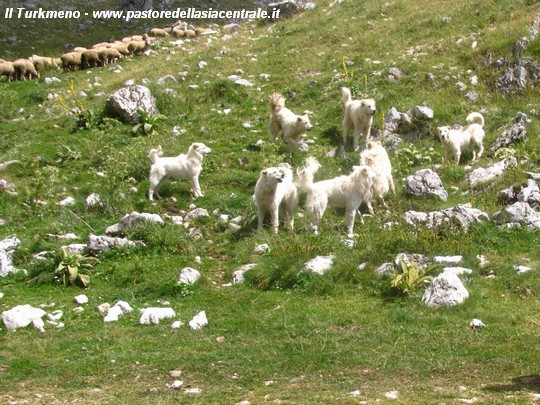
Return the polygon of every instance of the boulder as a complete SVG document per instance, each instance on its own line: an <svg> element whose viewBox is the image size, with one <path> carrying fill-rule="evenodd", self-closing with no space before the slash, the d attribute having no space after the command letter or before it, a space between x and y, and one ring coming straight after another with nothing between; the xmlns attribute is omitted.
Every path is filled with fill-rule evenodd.
<svg viewBox="0 0 540 405"><path fill-rule="evenodd" d="M192 318L192 320L188 323L190 328L194 330L199 330L201 329L208 324L208 322L205 311L201 311L196 315Z"/></svg>
<svg viewBox="0 0 540 405"><path fill-rule="evenodd" d="M209 214L207 210L203 208L196 208L184 215L184 222L189 222L197 218L204 217L209 217Z"/></svg>
<svg viewBox="0 0 540 405"><path fill-rule="evenodd" d="M414 226L424 226L431 228L439 226L443 224L454 223L467 231L472 223L489 222L489 218L488 214L478 209L472 208L470 204L464 204L439 211L425 212L407 211L405 214L405 222Z"/></svg>
<svg viewBox="0 0 540 405"><path fill-rule="evenodd" d="M532 87L536 86L540 78L540 67L532 61L517 59L508 65L505 72L496 80L496 89L503 94L508 95L520 93L524 91L529 85ZM505 62L500 64L504 66Z"/></svg>
<svg viewBox="0 0 540 405"><path fill-rule="evenodd" d="M503 132L492 144L489 149L489 153L493 154L499 149L504 147L508 147L520 141L524 140L527 136L526 123L527 125L528 118L526 114L519 112L513 120L513 123L511 127Z"/></svg>
<svg viewBox="0 0 540 405"><path fill-rule="evenodd" d="M141 110L148 115L154 115L158 113L155 100L150 91L147 87L139 85L135 85L133 86L125 87L111 94L107 102L107 108L111 114L118 117L124 122L134 124L139 123L141 118L140 112Z"/></svg>
<svg viewBox="0 0 540 405"><path fill-rule="evenodd" d="M517 202L512 205L507 207L500 211L494 214L492 218L494 222L500 225L513 226L523 226L532 231L533 230L540 229L540 214L536 211L528 204L524 202Z"/></svg>
<svg viewBox="0 0 540 405"><path fill-rule="evenodd" d="M99 236L91 234L90 233L87 243L86 247L88 251L93 252L100 252L105 251L111 249L122 248L126 248L138 246L146 246L141 242L136 242L123 238L103 236Z"/></svg>
<svg viewBox="0 0 540 405"><path fill-rule="evenodd" d="M95 193L90 193L92 194L88 195L84 203L85 209L90 210L103 208L104 205L102 200L99 194Z"/></svg>
<svg viewBox="0 0 540 405"><path fill-rule="evenodd" d="M500 191L498 194L499 201L505 204L512 204L516 202L524 202L528 204L533 208L537 208L540 204L540 189L537 182L529 178L526 185L524 185L511 187L508 189Z"/></svg>
<svg viewBox="0 0 540 405"><path fill-rule="evenodd" d="M304 268L308 271L316 273L322 275L327 271L331 269L333 265L333 261L335 256L331 255L329 256L318 256L312 259L304 264Z"/></svg>
<svg viewBox="0 0 540 405"><path fill-rule="evenodd" d="M190 267L186 267L180 271L180 273L178 283L181 284L194 284L200 279L201 275L199 271Z"/></svg>
<svg viewBox="0 0 540 405"><path fill-rule="evenodd" d="M32 323L35 328L43 332L44 330L44 323L41 318L46 315L45 311L39 308L35 308L30 305L20 305L2 313L2 320L7 329L14 331L20 328L24 328Z"/></svg>
<svg viewBox="0 0 540 405"><path fill-rule="evenodd" d="M143 213L139 213L135 211L131 213L126 215L121 219L119 223L110 226L104 231L108 235L122 235L126 229L138 223L153 223L162 225L164 222L162 218L157 214Z"/></svg>
<svg viewBox="0 0 540 405"><path fill-rule="evenodd" d="M16 273L20 271L14 267L12 262L15 251L22 242L17 238L13 236L0 241L0 277L4 277L11 273Z"/></svg>
<svg viewBox="0 0 540 405"><path fill-rule="evenodd" d="M232 277L231 282L233 284L240 284L244 282L244 273L250 270L256 266L258 264L252 263L251 264L247 264L239 268L232 273Z"/></svg>
<svg viewBox="0 0 540 405"><path fill-rule="evenodd" d="M164 308L152 307L143 309L141 317L139 321L140 324L159 324L160 320L173 318L176 316L175 312L172 308L168 307Z"/></svg>
<svg viewBox="0 0 540 405"><path fill-rule="evenodd" d="M442 307L440 306L448 307L457 305L463 303L469 295L467 290L457 275L451 273L443 272L433 280L424 293L422 298L422 302L431 307Z"/></svg>
<svg viewBox="0 0 540 405"><path fill-rule="evenodd" d="M409 194L422 197L431 196L435 196L444 201L447 201L448 193L444 188L441 180L437 173L429 169L422 169L412 175L407 177L404 191Z"/></svg>
<svg viewBox="0 0 540 405"><path fill-rule="evenodd" d="M511 156L487 168L478 168L469 173L466 177L471 187L474 187L480 184L493 180L494 178L502 176L507 168L514 167L517 165L517 161L515 157Z"/></svg>

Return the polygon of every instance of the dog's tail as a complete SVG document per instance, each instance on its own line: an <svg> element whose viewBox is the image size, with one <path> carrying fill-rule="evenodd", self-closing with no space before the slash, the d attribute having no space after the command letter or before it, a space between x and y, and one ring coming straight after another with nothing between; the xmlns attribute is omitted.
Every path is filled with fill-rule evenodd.
<svg viewBox="0 0 540 405"><path fill-rule="evenodd" d="M482 114L478 112L475 112L471 113L467 116L466 121L470 124L476 123L480 125L482 128L484 125L484 118Z"/></svg>
<svg viewBox="0 0 540 405"><path fill-rule="evenodd" d="M149 155L148 153L148 158L151 160L152 164L156 163L160 156L164 155L163 154L162 150L161 145L158 145L158 147L150 150Z"/></svg>
<svg viewBox="0 0 540 405"><path fill-rule="evenodd" d="M346 87L341 87L343 98L343 103L345 104L351 101L352 97L352 95L350 89Z"/></svg>
<svg viewBox="0 0 540 405"><path fill-rule="evenodd" d="M269 96L270 103L270 107L273 112L277 112L281 110L285 105L285 98L279 93L273 93L273 94Z"/></svg>
<svg viewBox="0 0 540 405"><path fill-rule="evenodd" d="M302 191L307 191L312 188L313 184L313 179L315 174L321 166L315 157L307 157L306 160L306 164L304 168L297 170L297 174L298 178L296 182L297 187Z"/></svg>

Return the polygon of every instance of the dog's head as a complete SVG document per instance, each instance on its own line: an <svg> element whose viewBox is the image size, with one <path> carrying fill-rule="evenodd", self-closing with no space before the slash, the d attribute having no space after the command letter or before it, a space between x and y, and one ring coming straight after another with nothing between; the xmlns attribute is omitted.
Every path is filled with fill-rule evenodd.
<svg viewBox="0 0 540 405"><path fill-rule="evenodd" d="M307 115L302 115L297 117L297 125L301 127L307 131L310 131L313 127L311 123L310 122L308 115L306 114Z"/></svg>
<svg viewBox="0 0 540 405"><path fill-rule="evenodd" d="M371 141L367 142L367 149L373 149L377 147L382 147L382 145L381 141Z"/></svg>
<svg viewBox="0 0 540 405"><path fill-rule="evenodd" d="M361 105L364 110L368 112L368 114L372 115L373 117L376 113L376 103L374 99L363 99L365 100L361 100Z"/></svg>
<svg viewBox="0 0 540 405"><path fill-rule="evenodd" d="M283 170L283 168L274 167L270 167L261 171L261 176L271 182L280 183L284 180L285 176L285 174Z"/></svg>
<svg viewBox="0 0 540 405"><path fill-rule="evenodd" d="M194 151L204 155L212 152L211 148L208 147L203 143L196 142L191 145L191 149L192 147Z"/></svg>
<svg viewBox="0 0 540 405"><path fill-rule="evenodd" d="M449 140L449 135L451 128L448 126L444 126L442 127L438 127L439 136L442 142L448 142Z"/></svg>

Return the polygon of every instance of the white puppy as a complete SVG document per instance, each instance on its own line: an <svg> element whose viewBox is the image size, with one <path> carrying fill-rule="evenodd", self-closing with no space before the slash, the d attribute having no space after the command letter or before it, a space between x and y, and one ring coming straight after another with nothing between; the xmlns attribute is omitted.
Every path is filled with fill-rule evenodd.
<svg viewBox="0 0 540 405"><path fill-rule="evenodd" d="M345 218L348 236L352 237L356 213L361 203L371 199L371 186L375 175L372 169L368 166L354 166L353 173L314 183L313 176L321 166L319 162L313 157L306 158L306 167L298 172L298 180L297 184L301 190L307 192L306 207L312 218L312 227L315 233L318 234L318 227L326 209L329 204L335 207L345 208Z"/></svg>
<svg viewBox="0 0 540 405"><path fill-rule="evenodd" d="M307 115L297 115L287 108L285 106L285 99L280 93L274 93L269 97L270 101L271 115L269 127L270 137L270 141L275 142L279 132L282 131L282 140L288 145L290 153L295 148L301 135L302 135L313 128Z"/></svg>
<svg viewBox="0 0 540 405"><path fill-rule="evenodd" d="M181 154L175 157L160 157L162 154L161 145L156 149L151 150L148 156L152 162L149 175L149 184L148 199L153 200L154 193L159 199L161 197L158 192L159 188L171 177L190 180L195 197L203 196L199 182L199 176L202 170L202 166L203 156L212 150L202 143L194 143L190 146L187 154Z"/></svg>
<svg viewBox="0 0 540 405"><path fill-rule="evenodd" d="M440 139L446 151L445 161L448 162L450 155L454 155L454 164L459 164L461 155L464 150L473 150L473 161L480 157L484 151L483 140L485 133L483 128L484 124L484 120L483 115L477 112L473 112L467 116L468 126L458 129L453 129L448 126L438 127ZM475 148L478 148L478 154L475 149Z"/></svg>
<svg viewBox="0 0 540 405"><path fill-rule="evenodd" d="M342 86L344 108L343 127L343 144L346 145L348 135L351 127L354 127L353 141L354 151L358 150L361 134L365 137L366 143L370 138L370 134L373 118L376 112L376 105L375 100L371 99L353 100L350 89Z"/></svg>
<svg viewBox="0 0 540 405"><path fill-rule="evenodd" d="M372 185L372 196L380 199L385 207L388 208L383 197L390 189L394 195L395 193L395 188L392 173L392 166L387 152L380 141L370 141L360 155L360 164L369 166L373 169L375 176ZM370 213L374 215L371 199L367 203Z"/></svg>
<svg viewBox="0 0 540 405"><path fill-rule="evenodd" d="M260 232L263 228L265 213L270 211L272 232L276 234L278 230L280 211L284 219L285 225L288 230L292 231L294 226L294 216L293 211L297 204L297 189L293 182L293 174L290 165L286 163L282 163L277 167L272 167L262 170L255 187L254 199L257 206L258 218L258 229Z"/></svg>

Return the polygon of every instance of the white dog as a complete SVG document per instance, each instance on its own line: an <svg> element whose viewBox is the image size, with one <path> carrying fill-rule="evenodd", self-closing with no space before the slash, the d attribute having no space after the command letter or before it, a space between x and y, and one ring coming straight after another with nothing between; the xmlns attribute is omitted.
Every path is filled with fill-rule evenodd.
<svg viewBox="0 0 540 405"><path fill-rule="evenodd" d="M270 137L270 141L275 142L279 132L282 131L282 140L288 145L290 153L295 148L301 135L302 135L313 128L307 115L297 115L287 108L285 106L285 99L280 93L274 93L269 97L270 101L271 115L269 127Z"/></svg>
<svg viewBox="0 0 540 405"><path fill-rule="evenodd" d="M190 146L187 154L181 154L175 157L161 157L162 153L161 146L156 149L152 149L148 156L152 162L149 175L149 184L148 198L152 201L155 194L160 200L161 198L158 192L159 188L171 177L190 180L195 197L203 196L199 182L199 176L202 170L202 166L203 156L212 150L202 143L194 143Z"/></svg>
<svg viewBox="0 0 540 405"><path fill-rule="evenodd" d="M368 166L354 166L353 171L351 174L313 183L313 176L321 166L319 162L313 157L306 158L306 167L298 172L298 180L297 184L301 190L307 192L306 207L312 218L312 227L315 233L318 234L318 227L326 209L329 204L336 207L345 208L345 219L347 227L347 233L349 237L353 237L354 222L357 210L362 202L370 200L372 183L375 175L372 169Z"/></svg>
<svg viewBox="0 0 540 405"><path fill-rule="evenodd" d="M365 137L366 143L370 138L370 133L374 115L376 114L376 105L375 100L371 99L353 100L350 89L342 86L344 108L343 127L343 144L346 145L348 135L351 127L354 127L353 142L354 150L357 152L361 135Z"/></svg>
<svg viewBox="0 0 540 405"><path fill-rule="evenodd" d="M293 182L293 174L290 165L286 163L282 163L277 167L272 167L262 170L255 187L254 199L257 206L258 218L258 231L262 230L266 212L270 212L272 232L276 234L278 230L279 220L279 212L283 215L286 228L292 232L294 225L294 216L293 211L297 204L297 189Z"/></svg>
<svg viewBox="0 0 540 405"><path fill-rule="evenodd" d="M372 196L380 199L385 207L388 208L383 197L390 189L394 195L395 193L395 188L392 173L392 166L387 152L380 141L370 141L360 155L360 165L367 165L373 169L375 176L372 185ZM374 215L374 213L371 200L367 201L368 208L371 214Z"/></svg>
<svg viewBox="0 0 540 405"><path fill-rule="evenodd" d="M446 151L445 161L448 162L450 155L454 155L454 164L459 164L461 155L464 150L473 150L473 161L480 157L484 151L483 140L485 133L483 128L484 124L484 117L479 112L473 112L467 116L468 126L458 129L453 129L448 126L439 127L438 129L441 141ZM478 154L475 149L475 148L478 148Z"/></svg>

